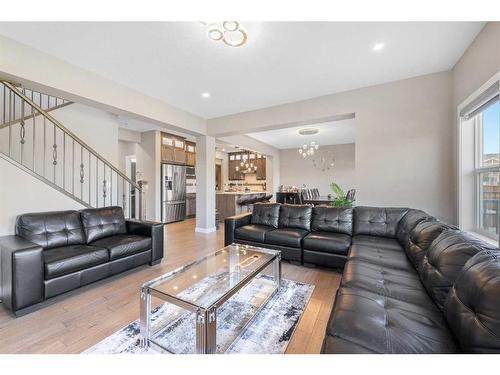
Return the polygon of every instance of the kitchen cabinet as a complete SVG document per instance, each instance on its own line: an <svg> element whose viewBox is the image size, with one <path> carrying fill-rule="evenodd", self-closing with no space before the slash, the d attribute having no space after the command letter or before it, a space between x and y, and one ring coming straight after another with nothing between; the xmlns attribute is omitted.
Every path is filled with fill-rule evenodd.
<svg viewBox="0 0 500 375"><path fill-rule="evenodd" d="M186 195L186 217L190 218L196 216L196 194L194 193L189 193L187 194Z"/></svg>
<svg viewBox="0 0 500 375"><path fill-rule="evenodd" d="M239 153L230 153L228 156L228 174L229 180L244 180L244 175L241 171L240 163L241 163L242 159L242 155ZM237 165L240 169L238 172L236 169Z"/></svg>
<svg viewBox="0 0 500 375"><path fill-rule="evenodd" d="M196 143L189 141L185 141L186 162L186 165L190 166L195 167L196 161Z"/></svg>
<svg viewBox="0 0 500 375"><path fill-rule="evenodd" d="M257 168L256 175L256 179L259 180L266 180L266 157L263 155L257 154L256 163Z"/></svg>
<svg viewBox="0 0 500 375"><path fill-rule="evenodd" d="M266 180L266 156L256 153L242 152L237 153L228 153L228 180L244 180L246 175L240 171L243 169L240 164L243 161L250 163L253 163L258 169L254 172L257 180ZM237 172L236 170L237 165L241 169Z"/></svg>
<svg viewBox="0 0 500 375"><path fill-rule="evenodd" d="M178 136L166 133L161 133L161 161L167 163L186 164L185 138Z"/></svg>

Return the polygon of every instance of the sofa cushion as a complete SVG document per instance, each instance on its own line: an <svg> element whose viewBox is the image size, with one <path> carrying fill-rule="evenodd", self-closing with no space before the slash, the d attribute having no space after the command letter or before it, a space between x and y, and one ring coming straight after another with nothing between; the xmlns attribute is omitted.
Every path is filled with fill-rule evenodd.
<svg viewBox="0 0 500 375"><path fill-rule="evenodd" d="M429 294L440 309L443 309L446 298L451 288L466 262L476 254L482 250L495 250L496 247L483 242L469 234L458 230L449 230L440 234L432 243L428 251L422 259L418 268L421 279Z"/></svg>
<svg viewBox="0 0 500 375"><path fill-rule="evenodd" d="M374 244L358 244L353 242L348 255L348 259L359 259L369 263L380 265L390 268L412 271L413 268L402 249L393 248L385 246L377 246Z"/></svg>
<svg viewBox="0 0 500 375"><path fill-rule="evenodd" d="M457 229L454 227L434 219L429 220L425 220L417 224L410 234L408 246L405 247L405 251L409 259L415 268L418 268L431 243L444 231L451 229Z"/></svg>
<svg viewBox="0 0 500 375"><path fill-rule="evenodd" d="M322 231L316 231L310 233L306 235L303 239L302 245L304 249L336 254L347 255L349 248L351 244L351 236L341 233L330 232Z"/></svg>
<svg viewBox="0 0 500 375"><path fill-rule="evenodd" d="M403 208L366 207L360 206L354 208L354 220L353 235L358 235L362 234L376 236L394 238L396 237L396 230L400 221L407 211L409 209Z"/></svg>
<svg viewBox="0 0 500 375"><path fill-rule="evenodd" d="M390 249L394 250L403 251L402 247L396 239L381 237L372 236L366 235L359 235L352 237L352 243L357 245L370 246L380 248Z"/></svg>
<svg viewBox="0 0 500 375"><path fill-rule="evenodd" d="M360 346L371 352L380 353L455 353L459 351L452 335L443 316L433 303L422 306L360 289L340 287L338 291L333 312L327 327L327 335L350 342L354 346ZM334 346L332 351L336 351Z"/></svg>
<svg viewBox="0 0 500 375"><path fill-rule="evenodd" d="M65 275L85 269L108 262L109 258L108 250L107 249L94 246L82 245L71 245L44 250L43 254L44 256L45 278L46 280Z"/></svg>
<svg viewBox="0 0 500 375"><path fill-rule="evenodd" d="M76 211L58 211L54 212L36 213L23 214L18 217L16 223L16 234L21 237L34 243L46 249L57 247L74 245L79 244L85 244L85 237L82 224L80 217L80 213Z"/></svg>
<svg viewBox="0 0 500 375"><path fill-rule="evenodd" d="M376 264L370 263L361 259L350 259L345 265L342 277L341 285L345 287L352 287L371 291L381 295L420 305L429 304L433 304L420 280L418 273L412 269L406 270L387 267L382 264Z"/></svg>
<svg viewBox="0 0 500 375"><path fill-rule="evenodd" d="M110 260L114 260L144 251L150 250L152 246L152 238L138 235L125 234L123 235L117 235L100 239L91 243L92 246L102 247L109 250L109 256Z"/></svg>
<svg viewBox="0 0 500 375"><path fill-rule="evenodd" d="M278 229L278 224L280 208L280 204L276 203L258 203L253 205L253 208L251 220L251 224L261 225L273 227Z"/></svg>
<svg viewBox="0 0 500 375"><path fill-rule="evenodd" d="M282 204L279 213L278 228L296 228L305 230L310 231L311 224L311 220L312 206L306 205L294 205Z"/></svg>
<svg viewBox="0 0 500 375"><path fill-rule="evenodd" d="M274 227L266 226L265 225L249 224L236 228L235 232L235 238L255 242L264 243L265 239L265 233L275 229Z"/></svg>
<svg viewBox="0 0 500 375"><path fill-rule="evenodd" d="M103 207L105 208L88 209L82 210L81 214L83 225L87 239L87 244L88 244L102 238L120 234L126 234L126 224L124 214L121 207Z"/></svg>
<svg viewBox="0 0 500 375"><path fill-rule="evenodd" d="M307 230L295 228L280 228L265 233L265 242L276 245L280 245L290 247L301 248L302 239L309 233Z"/></svg>
<svg viewBox="0 0 500 375"><path fill-rule="evenodd" d="M496 250L486 250L477 254L466 263L450 292L445 304L445 316L463 351L471 353L500 353L500 252Z"/></svg>
<svg viewBox="0 0 500 375"><path fill-rule="evenodd" d="M400 244L405 248L409 245L410 235L415 226L419 223L425 220L432 220L433 218L422 210L410 209L403 217L400 221L397 227L396 233L396 237Z"/></svg>
<svg viewBox="0 0 500 375"><path fill-rule="evenodd" d="M312 209L312 215L311 230L313 231L334 232L346 234L352 236L353 214L353 208L324 207L318 206Z"/></svg>

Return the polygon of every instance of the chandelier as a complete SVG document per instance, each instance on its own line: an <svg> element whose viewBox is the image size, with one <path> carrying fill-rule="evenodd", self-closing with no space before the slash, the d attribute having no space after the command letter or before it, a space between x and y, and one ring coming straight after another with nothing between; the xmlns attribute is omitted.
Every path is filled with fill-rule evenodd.
<svg viewBox="0 0 500 375"><path fill-rule="evenodd" d="M236 172L241 171L241 173L253 173L257 171L257 165L254 165L254 163L249 161L249 157L248 154L242 154L242 160L238 166L237 164L235 168Z"/></svg>
<svg viewBox="0 0 500 375"><path fill-rule="evenodd" d="M316 150L317 151L319 149L319 145L314 141L311 141L309 145L307 144L303 144L301 148L299 148L298 152L303 156L301 157L306 158L308 156L313 156Z"/></svg>
<svg viewBox="0 0 500 375"><path fill-rule="evenodd" d="M240 47L246 43L248 38L247 33L241 26L238 21L225 21L221 22L209 22L211 23L201 22L206 26L207 30L207 35L210 40L215 41L221 41L225 44L231 47Z"/></svg>

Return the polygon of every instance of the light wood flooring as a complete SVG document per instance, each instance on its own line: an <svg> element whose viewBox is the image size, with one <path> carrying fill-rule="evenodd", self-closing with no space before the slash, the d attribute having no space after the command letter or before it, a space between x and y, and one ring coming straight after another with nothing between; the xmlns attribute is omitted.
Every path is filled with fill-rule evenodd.
<svg viewBox="0 0 500 375"><path fill-rule="evenodd" d="M90 347L137 318L139 313L139 286L143 283L217 249L223 247L223 228L212 234L199 234L194 232L194 218L182 222L166 225L165 257L160 265L152 267L147 266L117 277L99 282L57 298L56 302L38 311L16 319L4 308L0 306L0 354L13 353L79 353ZM298 266L283 262L282 268L283 278L314 284L315 290L311 298L288 347L286 353L319 353L323 339L326 326L340 280L340 273L330 270Z"/></svg>

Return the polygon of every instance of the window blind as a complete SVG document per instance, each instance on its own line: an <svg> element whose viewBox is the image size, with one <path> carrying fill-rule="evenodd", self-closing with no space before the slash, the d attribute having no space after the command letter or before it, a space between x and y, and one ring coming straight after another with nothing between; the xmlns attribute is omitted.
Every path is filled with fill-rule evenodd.
<svg viewBox="0 0 500 375"><path fill-rule="evenodd" d="M498 81L497 81L467 105L460 111L460 116L466 119L470 119L479 113L483 111L489 106L499 100L500 86Z"/></svg>

